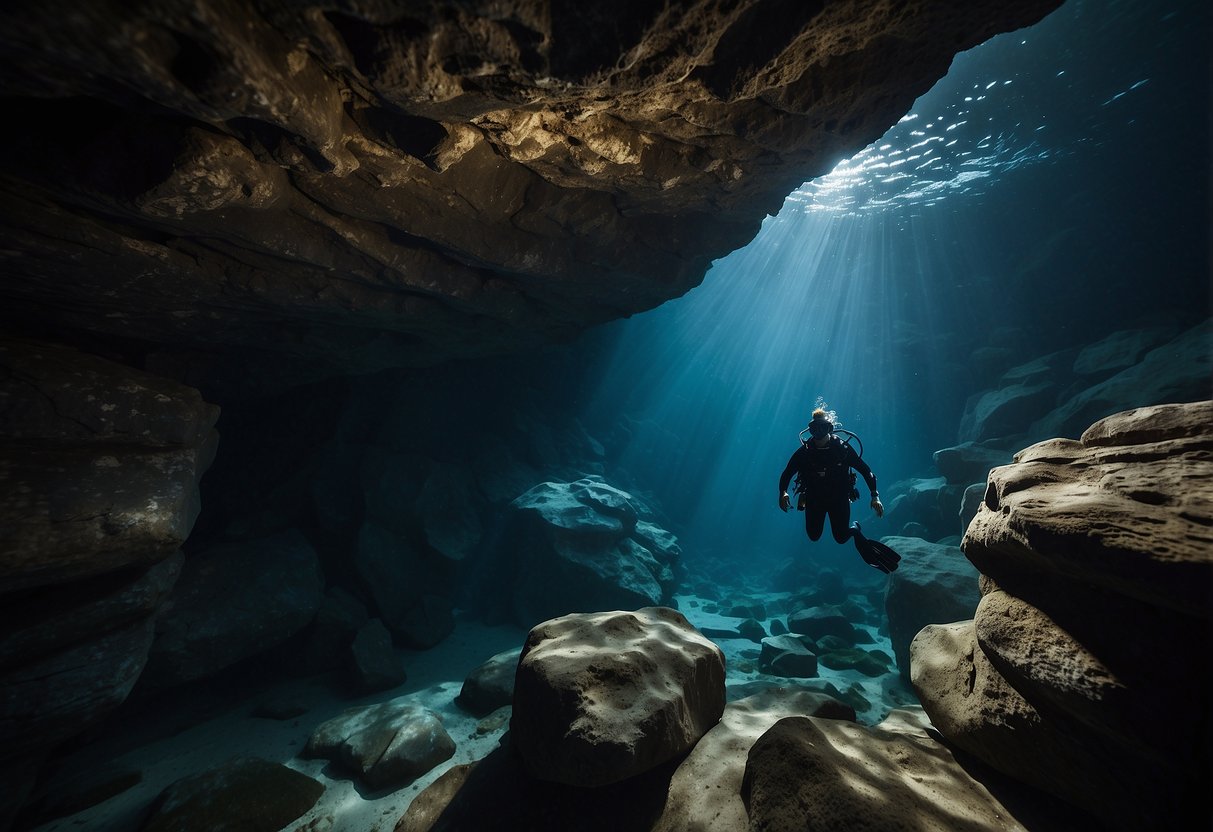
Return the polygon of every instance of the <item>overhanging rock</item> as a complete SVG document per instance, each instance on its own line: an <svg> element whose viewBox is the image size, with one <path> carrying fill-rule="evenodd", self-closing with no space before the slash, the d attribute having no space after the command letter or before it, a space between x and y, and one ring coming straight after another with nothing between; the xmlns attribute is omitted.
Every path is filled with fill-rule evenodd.
<svg viewBox="0 0 1213 832"><path fill-rule="evenodd" d="M1035 22L1059 2L993 3L753 0L722 5L708 2L577 4L559 1L300 3L163 0L138 4L18 3L0 12L0 44L9 58L0 69L10 123L0 164L0 309L24 328L138 339L159 370L193 381L213 367L238 362L244 378L279 383L516 350L656 306L698 284L709 262L746 243L789 191L880 136L946 71L954 54L996 34Z"/></svg>

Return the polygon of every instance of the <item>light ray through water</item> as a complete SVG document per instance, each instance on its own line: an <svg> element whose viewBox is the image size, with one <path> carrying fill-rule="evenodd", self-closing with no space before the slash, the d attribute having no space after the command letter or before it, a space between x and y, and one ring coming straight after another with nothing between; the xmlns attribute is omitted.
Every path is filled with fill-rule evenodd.
<svg viewBox="0 0 1213 832"><path fill-rule="evenodd" d="M772 561L805 550L801 517L778 512L776 482L818 395L838 410L843 426L860 433L883 492L897 479L934 476L931 451L956 443L956 424L968 395L997 383L984 356L1000 352L1002 368L1066 341L1068 330L1111 325L1089 300L1092 277L1109 299L1133 288L1144 268L1199 269L1182 244L1161 255L1132 248L1131 238L1177 233L1190 201L1143 219L1110 200L1156 189L1151 148L1172 148L1166 120L1144 118L1140 109L1150 102L1180 129L1183 71L1172 71L1133 51L1140 39L1166 42L1208 17L1189 1L1169 10L1131 3L1093 4L1073 0L1036 28L1003 36L956 58L952 71L880 140L790 195L778 217L768 218L752 244L718 261L690 295L608 329L616 345L588 414L625 414L629 436L621 461L638 482L649 483L667 507L689 550L739 563ZM854 554L831 543L815 543L813 557L843 568L864 569ZM1099 237L1077 224L1087 214L1100 217ZM866 495L854 508L857 520L868 514ZM875 523L869 530L879 536L897 532ZM1178 162L1201 172L1204 158ZM1207 229L1186 232L1207 241Z"/></svg>

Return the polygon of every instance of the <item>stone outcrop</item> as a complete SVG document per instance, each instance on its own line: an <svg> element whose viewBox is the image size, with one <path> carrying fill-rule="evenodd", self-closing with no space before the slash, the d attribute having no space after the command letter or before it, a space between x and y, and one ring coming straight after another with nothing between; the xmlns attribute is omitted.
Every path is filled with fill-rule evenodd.
<svg viewBox="0 0 1213 832"><path fill-rule="evenodd" d="M40 762L58 745L124 702L143 670L152 644L154 618L181 572L180 547L192 529L199 508L198 481L211 462L218 439L213 427L219 412L194 390L107 360L41 342L7 339L0 340L0 610L0 829L20 805Z"/></svg>
<svg viewBox="0 0 1213 832"><path fill-rule="evenodd" d="M539 779L577 786L602 786L631 778L687 752L719 719L725 705L724 658L721 649L698 633L678 611L655 606L631 612L568 615L542 623L531 630L524 645L516 676L510 734L529 773Z"/></svg>
<svg viewBox="0 0 1213 832"><path fill-rule="evenodd" d="M0 218L7 315L105 336L137 336L160 346L156 366L181 374L203 370L213 358L240 363L244 381L278 385L320 375L424 364L531 344L654 306L697 285L710 261L747 242L790 190L878 137L947 70L953 55L997 33L1033 23L1059 4L1052 0L1016 4L919 2L905 8L880 3L710 2L583 7L542 0L457 4L433 2L320 7L208 0L187 6L168 3L61 8L56 3L10 5L0 17L0 44L12 58L0 72L12 120L25 126L7 137Z"/></svg>
<svg viewBox="0 0 1213 832"><path fill-rule="evenodd" d="M910 644L917 633L928 624L941 624L970 619L980 599L977 571L958 547L931 543L915 538L892 537L881 539L904 556L899 568L889 578L885 601L890 640L900 673L908 681L910 673Z"/></svg>
<svg viewBox="0 0 1213 832"><path fill-rule="evenodd" d="M524 626L566 613L635 608L659 604L669 599L674 580L673 568L681 552L673 534L641 518L632 495L606 483L601 477L591 476L568 483L545 482L532 487L511 504L518 516L504 549L518 552L520 562L512 593L516 621Z"/></svg>
<svg viewBox="0 0 1213 832"><path fill-rule="evenodd" d="M323 578L315 550L299 532L287 532L267 538L223 545L191 554L186 560L181 579L156 624L156 634L143 683L151 687L162 687L202 678L283 642L309 625L323 602Z"/></svg>
<svg viewBox="0 0 1213 832"><path fill-rule="evenodd" d="M1173 827L1207 814L1205 777L1213 755L1213 731L1205 698L1211 682L1209 588L1213 583L1213 401L1139 408L1108 417L1086 429L1080 440L1053 439L1022 450L1013 464L992 470L984 500L965 537L964 552L982 573L983 596L972 621L924 629L911 647L911 679L932 722L947 739L1012 777L1068 801L1118 829ZM1165 717L1159 710L1159 685L1166 687Z"/></svg>

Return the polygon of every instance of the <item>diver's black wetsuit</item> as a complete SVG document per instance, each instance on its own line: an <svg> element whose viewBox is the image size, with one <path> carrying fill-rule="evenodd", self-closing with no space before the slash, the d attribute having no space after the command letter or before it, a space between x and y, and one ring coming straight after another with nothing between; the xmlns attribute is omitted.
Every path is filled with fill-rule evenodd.
<svg viewBox="0 0 1213 832"><path fill-rule="evenodd" d="M794 452L780 478L779 488L780 494L785 493L794 473L799 475L806 503L806 531L810 540L817 541L823 533L825 515L829 513L833 537L839 543L844 543L852 537L853 531L850 527L850 485L849 469L853 468L863 477L871 492L877 492L876 478L869 467L850 446L833 435L825 447L819 449L813 441L803 445Z"/></svg>

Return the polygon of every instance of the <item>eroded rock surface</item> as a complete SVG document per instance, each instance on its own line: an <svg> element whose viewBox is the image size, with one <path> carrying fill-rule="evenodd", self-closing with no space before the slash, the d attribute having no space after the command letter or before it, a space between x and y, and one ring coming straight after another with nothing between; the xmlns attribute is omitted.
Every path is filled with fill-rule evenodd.
<svg viewBox="0 0 1213 832"><path fill-rule="evenodd" d="M799 716L782 719L755 741L749 751L741 793L748 810L748 828L784 832L812 829L953 829L1001 831L1026 829L991 792L967 773L946 747L931 737L911 713L894 711L882 725L869 728L842 721Z"/></svg>
<svg viewBox="0 0 1213 832"><path fill-rule="evenodd" d="M982 573L983 596L973 621L924 629L911 646L911 677L930 719L949 740L1014 778L1061 797L1120 830L1180 826L1208 814L1203 779L1213 755L1213 733L1206 701L1210 683L1210 634L1209 588L1213 578L1213 401L1139 408L1111 416L1091 426L1079 440L1051 440L1018 453L1014 464L992 470L984 500L963 541L965 553ZM1159 710L1160 684L1167 688L1165 714Z"/></svg>
<svg viewBox="0 0 1213 832"><path fill-rule="evenodd" d="M697 632L679 612L657 606L640 610L567 615L533 627L524 645L515 682L511 735L528 771L537 778L575 786L603 786L641 774L685 752L718 721L725 705L724 658L721 649Z"/></svg>
<svg viewBox="0 0 1213 832"><path fill-rule="evenodd" d="M246 380L279 384L327 374L426 364L534 343L654 306L697 285L710 261L747 242L792 189L883 134L947 69L954 54L1003 31L1034 23L1058 0L1014 4L921 2L899 7L872 0L842 4L779 2L575 5L554 1L377 3L328 7L206 0L196 4L9 4L0 17L0 43L11 59L0 71L11 120L24 126L6 137L0 215L4 306L10 314L104 335L137 335L162 346L157 366L180 373L202 370L214 356L237 355Z"/></svg>

